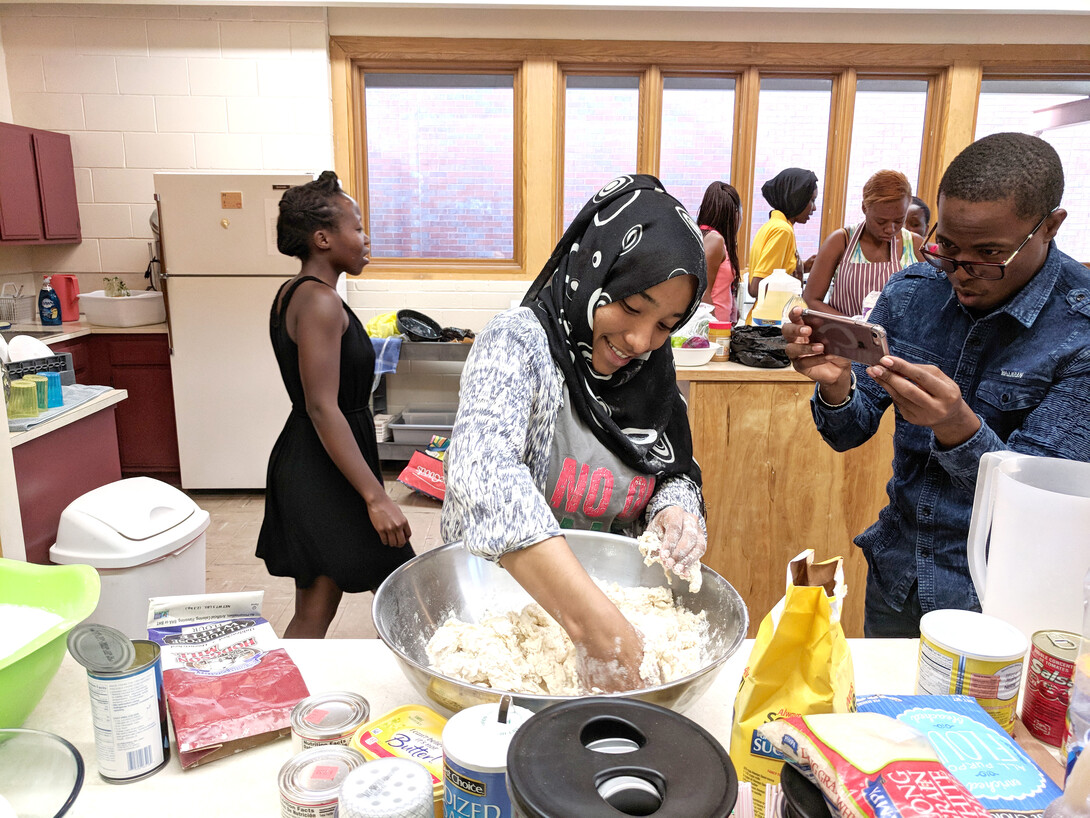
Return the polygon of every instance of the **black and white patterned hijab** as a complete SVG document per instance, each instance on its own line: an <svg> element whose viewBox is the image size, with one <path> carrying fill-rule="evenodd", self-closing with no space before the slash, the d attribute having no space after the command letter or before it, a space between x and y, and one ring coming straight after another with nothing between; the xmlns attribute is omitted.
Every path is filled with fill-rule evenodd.
<svg viewBox="0 0 1090 818"><path fill-rule="evenodd" d="M597 308L638 293L678 275L692 275L697 281L695 295L679 325L691 318L708 283L701 231L681 203L665 192L660 181L649 174L617 177L592 197L569 226L521 304L534 310L548 337L551 352L562 371L576 412L601 442L635 470L657 476L688 474L700 485L699 468L693 463L691 435L684 401L677 390L670 343L630 362L611 375L599 375L591 367L594 312Z"/></svg>

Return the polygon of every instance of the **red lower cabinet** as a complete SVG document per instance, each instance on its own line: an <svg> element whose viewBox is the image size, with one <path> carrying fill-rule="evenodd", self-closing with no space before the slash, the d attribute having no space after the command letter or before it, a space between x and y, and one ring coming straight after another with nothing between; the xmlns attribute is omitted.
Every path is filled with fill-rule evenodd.
<svg viewBox="0 0 1090 818"><path fill-rule="evenodd" d="M123 477L146 475L174 485L180 485L180 470L168 341L164 333L128 334L92 334L92 382L107 384L114 388L127 390L128 398L117 405L117 434Z"/></svg>
<svg viewBox="0 0 1090 818"><path fill-rule="evenodd" d="M55 542L61 513L74 500L91 490L122 478L115 411L126 402L114 405L20 445L12 449L27 562L49 564L49 549Z"/></svg>

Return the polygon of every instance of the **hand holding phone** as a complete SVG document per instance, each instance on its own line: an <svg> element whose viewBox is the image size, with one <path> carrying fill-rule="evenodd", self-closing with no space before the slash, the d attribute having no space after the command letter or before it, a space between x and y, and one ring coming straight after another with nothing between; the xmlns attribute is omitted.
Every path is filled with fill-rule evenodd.
<svg viewBox="0 0 1090 818"><path fill-rule="evenodd" d="M884 327L861 320L807 309L802 312L801 317L804 324L811 327L812 331L810 338L811 343L821 343L824 347L824 354L842 357L869 365L877 364L881 358L890 354Z"/></svg>

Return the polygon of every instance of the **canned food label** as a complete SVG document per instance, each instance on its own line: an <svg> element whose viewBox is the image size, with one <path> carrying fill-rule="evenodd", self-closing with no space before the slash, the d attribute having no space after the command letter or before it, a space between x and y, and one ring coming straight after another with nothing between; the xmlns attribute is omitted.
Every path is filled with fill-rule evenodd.
<svg viewBox="0 0 1090 818"><path fill-rule="evenodd" d="M1022 711L1022 719L1029 732L1041 741L1056 747L1062 746L1066 717L1074 670L1074 664L1061 658L1050 655L1036 644L1032 644Z"/></svg>
<svg viewBox="0 0 1090 818"><path fill-rule="evenodd" d="M920 642L919 662L916 694L964 694L973 696L988 713L1009 733L1013 730L1015 710L1022 674L1022 659L989 660L970 657L937 646L922 636Z"/></svg>
<svg viewBox="0 0 1090 818"><path fill-rule="evenodd" d="M337 811L337 805L336 800L323 804L299 804L281 796L281 818L335 818Z"/></svg>
<svg viewBox="0 0 1090 818"><path fill-rule="evenodd" d="M512 809L506 786L506 772L484 772L471 770L448 758L444 761L444 818L511 818Z"/></svg>
<svg viewBox="0 0 1090 818"><path fill-rule="evenodd" d="M156 664L126 675L104 677L89 673L88 678L98 768L102 776L113 779L136 778L155 769L164 763L164 751L160 720L157 673L159 668Z"/></svg>

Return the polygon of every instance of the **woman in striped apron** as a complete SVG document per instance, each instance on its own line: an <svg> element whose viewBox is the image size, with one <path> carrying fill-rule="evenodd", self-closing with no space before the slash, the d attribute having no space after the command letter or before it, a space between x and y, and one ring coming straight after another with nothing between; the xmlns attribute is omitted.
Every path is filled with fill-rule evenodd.
<svg viewBox="0 0 1090 818"><path fill-rule="evenodd" d="M864 298L872 292L880 292L892 275L901 269L920 260L916 253L923 239L903 227L911 199L911 187L906 177L898 171L880 170L864 184L862 208L865 218L861 224L838 229L824 241L818 253L802 296L810 309L855 317L862 314ZM832 291L827 304L825 300L831 287Z"/></svg>

